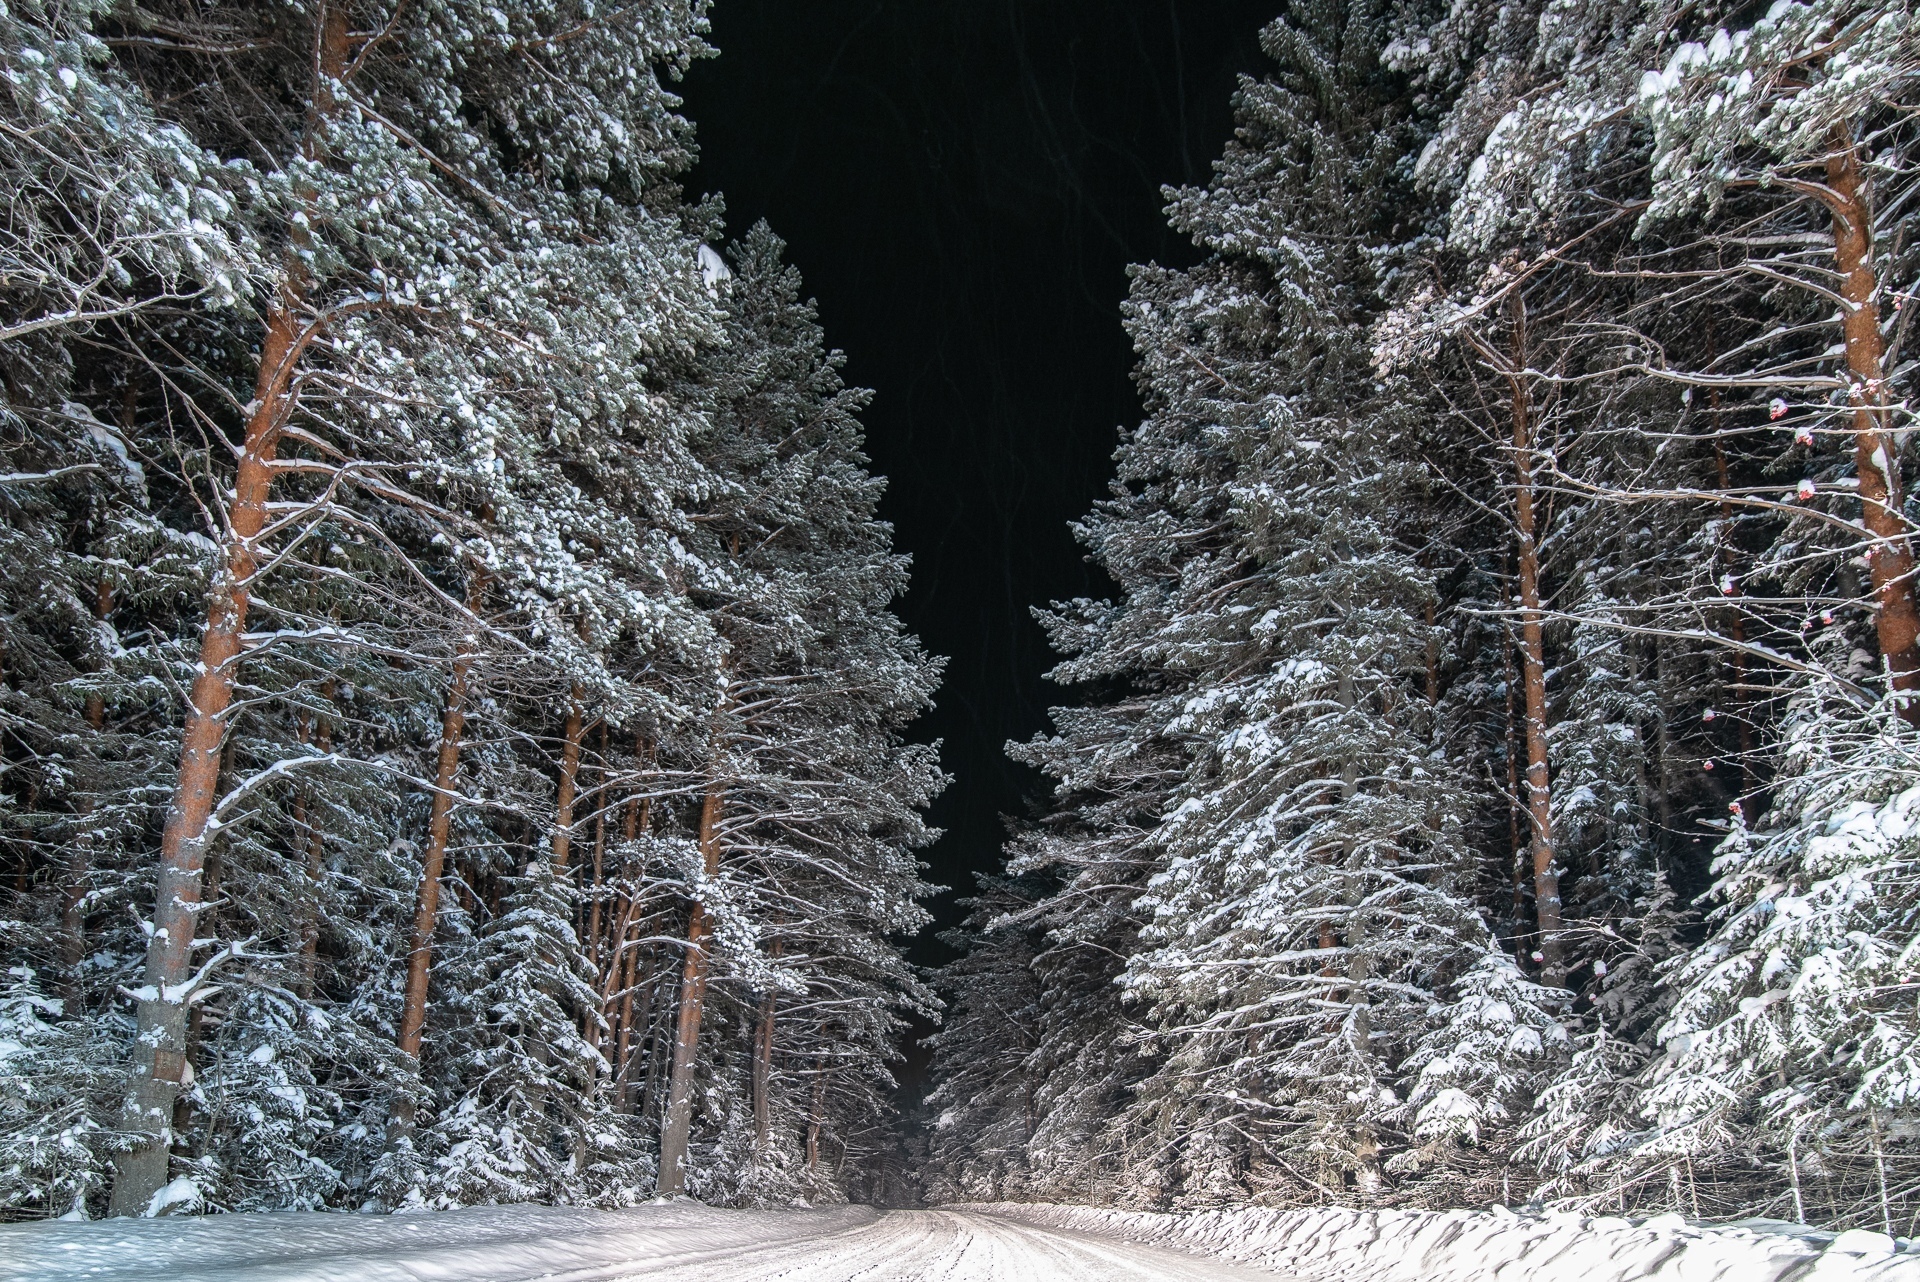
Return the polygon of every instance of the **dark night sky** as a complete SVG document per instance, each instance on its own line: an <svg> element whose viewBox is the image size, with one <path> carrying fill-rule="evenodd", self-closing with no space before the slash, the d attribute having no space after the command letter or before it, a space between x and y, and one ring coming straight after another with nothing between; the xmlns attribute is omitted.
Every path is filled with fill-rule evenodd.
<svg viewBox="0 0 1920 1282"><path fill-rule="evenodd" d="M1280 6L1261 0L716 0L713 37L722 55L695 67L683 88L703 152L689 189L725 193L733 234L764 216L783 237L820 306L830 343L849 352L848 380L879 392L866 419L870 454L891 485L882 511L914 562L913 587L898 609L931 650L950 657L943 689L919 733L945 740L943 762L954 780L932 815L947 835L925 855L935 881L956 888L933 905L944 927L978 871L998 866L1002 816L1045 794L1040 776L1005 759L1001 744L1038 732L1059 692L1041 679L1051 657L1028 607L1057 598L1108 592L1066 527L1106 491L1117 426L1137 420L1129 344L1117 317L1130 261L1192 262L1195 252L1163 223L1160 184L1204 181L1230 132L1235 74L1262 68L1256 33ZM935 963L948 953L925 935L913 957Z"/></svg>

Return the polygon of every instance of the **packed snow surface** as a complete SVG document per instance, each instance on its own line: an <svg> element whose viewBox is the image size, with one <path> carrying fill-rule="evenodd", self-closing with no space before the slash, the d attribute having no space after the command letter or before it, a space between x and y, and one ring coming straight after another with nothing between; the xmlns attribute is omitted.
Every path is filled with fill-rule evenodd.
<svg viewBox="0 0 1920 1282"><path fill-rule="evenodd" d="M1642 1221L1548 1213L1241 1209L1168 1215L1065 1206L1006 1204L881 1213L865 1207L731 1212L684 1201L622 1210L516 1206L390 1216L292 1213L0 1225L0 1278L10 1282L125 1282L132 1279L202 1282L559 1282L667 1277L693 1282L1225 1282L1277 1277L1309 1282L1920 1282L1920 1256L1880 1233L1822 1234L1776 1226L1699 1228L1671 1216Z"/></svg>
<svg viewBox="0 0 1920 1282"><path fill-rule="evenodd" d="M1772 1222L1701 1228L1670 1214L1640 1221L1557 1212L1356 1210L1329 1208L1283 1211L1259 1208L1164 1214L1057 1205L992 1203L967 1207L969 1212L1045 1227L1176 1246L1243 1262L1304 1282L1637 1282L1920 1282L1920 1243L1857 1230L1836 1235Z"/></svg>
<svg viewBox="0 0 1920 1282"><path fill-rule="evenodd" d="M0 1225L0 1279L39 1282L121 1282L135 1278L187 1282L567 1282L664 1277L693 1282L999 1282L1226 1282L1272 1277L1259 1269L1078 1229L1041 1227L988 1212L878 1211L858 1207L781 1211L725 1211L682 1202L615 1211L523 1206L377 1217L318 1213L248 1214L93 1222Z"/></svg>

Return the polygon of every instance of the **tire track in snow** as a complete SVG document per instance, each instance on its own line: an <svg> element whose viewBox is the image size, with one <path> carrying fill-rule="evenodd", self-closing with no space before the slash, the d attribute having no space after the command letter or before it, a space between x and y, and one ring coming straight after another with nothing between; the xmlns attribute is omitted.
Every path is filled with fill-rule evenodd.
<svg viewBox="0 0 1920 1282"><path fill-rule="evenodd" d="M660 1261L618 1275L635 1280L669 1276L709 1282L1001 1282L1224 1282L1274 1278L1274 1274L1160 1248L1127 1243L1075 1232L1044 1229L985 1214L942 1211L895 1211L871 1224L819 1238L744 1251L697 1266Z"/></svg>
<svg viewBox="0 0 1920 1282"><path fill-rule="evenodd" d="M524 1206L387 1217L299 1213L0 1226L0 1282L133 1282L137 1279L197 1282L636 1282L667 1277L679 1282L1229 1282L1276 1278L1272 1272L1074 1229L1043 1227L981 1210L875 1212L857 1206L808 1211L725 1211L684 1202L611 1211Z"/></svg>

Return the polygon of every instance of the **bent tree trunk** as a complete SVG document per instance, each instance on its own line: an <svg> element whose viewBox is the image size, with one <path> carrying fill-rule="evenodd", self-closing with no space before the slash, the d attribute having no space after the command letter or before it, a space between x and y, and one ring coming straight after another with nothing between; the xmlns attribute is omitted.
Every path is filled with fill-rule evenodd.
<svg viewBox="0 0 1920 1282"><path fill-rule="evenodd" d="M1887 430L1887 391L1884 379L1878 284L1873 262L1871 213L1862 184L1858 146L1845 131L1836 136L1826 163L1826 192L1821 197L1831 213L1837 269L1842 279L1844 349L1851 383L1852 424L1859 489L1865 525L1875 541L1868 551L1871 587L1875 599L1877 639L1893 690L1900 692L1920 692L1920 617L1914 598L1914 555L1902 509L1904 500L1895 444ZM1901 715L1911 723L1920 724L1920 693L1900 700Z"/></svg>
<svg viewBox="0 0 1920 1282"><path fill-rule="evenodd" d="M690 1136L692 1077L697 1055L705 992L710 969L709 946L713 925L703 903L696 899L691 909L669 1080L669 1102L661 1136L657 1193L672 1196L685 1192L685 1160ZM718 816L725 792L717 779L708 783L700 821L699 842L706 877L713 878L719 870Z"/></svg>
<svg viewBox="0 0 1920 1282"><path fill-rule="evenodd" d="M1526 788L1542 984L1563 988L1566 975L1562 938L1562 904L1552 836L1545 666L1532 456L1534 447L1530 387L1526 377L1526 309L1521 295L1516 289L1512 303L1513 344L1510 380L1512 400L1518 583L1521 611L1520 651L1527 761Z"/></svg>
<svg viewBox="0 0 1920 1282"><path fill-rule="evenodd" d="M173 1109L188 1078L187 1023L193 943L211 817L219 784L221 751L258 557L256 541L265 527L277 449L296 397L293 376L305 344L299 314L304 302L306 278L297 262L278 296L267 309L255 385L226 514L223 562L211 581L195 679L188 694L176 786L162 836L154 912L136 1021L132 1070L119 1121L128 1146L117 1154L108 1213L119 1216L147 1213L168 1181ZM349 34L344 10L326 6L315 50L316 78L305 147L309 159L320 158L320 125L335 110L330 87L345 71Z"/></svg>
<svg viewBox="0 0 1920 1282"><path fill-rule="evenodd" d="M288 409L290 376L295 362L296 320L285 304L268 314L252 413L248 420L227 518L225 561L213 578L195 678L189 693L176 787L162 838L154 914L137 1017L132 1080L122 1106L121 1123L131 1147L116 1155L110 1214L141 1214L168 1180L170 1121L187 1072L186 1026L192 951L211 814L218 786L221 749L257 559L254 541L264 527L275 452Z"/></svg>
<svg viewBox="0 0 1920 1282"><path fill-rule="evenodd" d="M479 638L471 631L462 641L455 660L444 708L428 834L410 941L404 999L398 1042L400 1050L417 1064L420 1058L427 1007L431 954L446 854L450 840L453 795L457 784L473 656ZM415 1098L407 1093L395 1101L394 1118L402 1135L410 1131L415 1113ZM477 574L468 588L469 610L478 608L480 584Z"/></svg>

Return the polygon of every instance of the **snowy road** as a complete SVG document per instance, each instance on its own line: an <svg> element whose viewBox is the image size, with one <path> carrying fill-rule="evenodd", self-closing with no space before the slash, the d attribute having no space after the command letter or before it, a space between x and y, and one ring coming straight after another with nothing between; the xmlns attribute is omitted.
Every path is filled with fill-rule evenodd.
<svg viewBox="0 0 1920 1282"><path fill-rule="evenodd" d="M370 1217L315 1214L232 1215L168 1220L0 1225L0 1278L54 1282L116 1282L160 1278L170 1282L591 1282L672 1277L677 1282L1153 1282L1252 1282L1277 1275L1188 1254L1064 1229L1039 1228L985 1212L833 1210L730 1212L683 1204L607 1212L541 1207L479 1208L438 1214Z"/></svg>
<svg viewBox="0 0 1920 1282"><path fill-rule="evenodd" d="M671 1266L663 1264L630 1271L609 1271L604 1277L674 1277L716 1282L894 1282L971 1282L1004 1279L1022 1282L1225 1282L1229 1279L1270 1278L1274 1275L1178 1252L1070 1232L1036 1228L985 1214L936 1211L890 1211L870 1224L817 1239L749 1249Z"/></svg>

